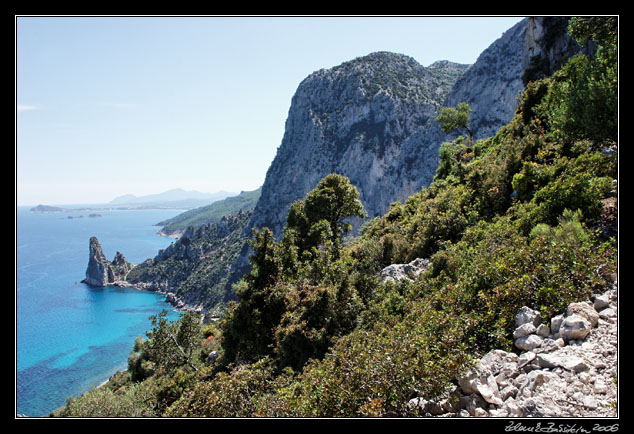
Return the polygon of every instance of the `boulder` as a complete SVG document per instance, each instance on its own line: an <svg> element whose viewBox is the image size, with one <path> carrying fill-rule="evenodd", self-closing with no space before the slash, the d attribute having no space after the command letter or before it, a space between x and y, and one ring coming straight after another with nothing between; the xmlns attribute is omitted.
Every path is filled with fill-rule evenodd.
<svg viewBox="0 0 634 434"><path fill-rule="evenodd" d="M594 309L598 312L600 312L604 309L609 307L610 303L609 293L606 293L595 297L593 304Z"/></svg>
<svg viewBox="0 0 634 434"><path fill-rule="evenodd" d="M555 368L561 366L562 363L560 359L557 355L546 353L543 353L536 355L537 362L541 368L546 368L550 369Z"/></svg>
<svg viewBox="0 0 634 434"><path fill-rule="evenodd" d="M555 335L559 333L561 325L565 317L563 314L561 314L551 318L551 325L550 329L552 334Z"/></svg>
<svg viewBox="0 0 634 434"><path fill-rule="evenodd" d="M532 352L529 351L522 354L518 357L518 368L520 369L526 366L532 362L536 358L536 354Z"/></svg>
<svg viewBox="0 0 634 434"><path fill-rule="evenodd" d="M538 354L536 357L536 361L541 368L549 369L562 368L569 371L577 373L586 371L590 369L587 363L579 357L567 354L561 354L551 353L549 354Z"/></svg>
<svg viewBox="0 0 634 434"><path fill-rule="evenodd" d="M429 265L429 259L418 258L407 264L392 264L384 268L379 274L382 281L391 281L396 282L404 279L409 280L413 277L417 276L422 272L426 270Z"/></svg>
<svg viewBox="0 0 634 434"><path fill-rule="evenodd" d="M500 396L499 389L496 381L493 375L487 375L485 382L478 382L476 386L476 390L480 395L486 402L497 405L501 405L503 402Z"/></svg>
<svg viewBox="0 0 634 434"><path fill-rule="evenodd" d="M551 332L549 327L545 324L540 324L537 328L536 330L536 334L540 336L545 338L549 336L550 336Z"/></svg>
<svg viewBox="0 0 634 434"><path fill-rule="evenodd" d="M536 333L537 329L531 322L530 322L523 324L517 328L515 330L513 334L513 338L516 339L522 338Z"/></svg>
<svg viewBox="0 0 634 434"><path fill-rule="evenodd" d="M568 306L567 312L567 316L578 315L586 319L590 323L591 327L596 327L599 319L599 315L592 305L588 303L584 302L579 302L577 303L573 303Z"/></svg>
<svg viewBox="0 0 634 434"><path fill-rule="evenodd" d="M602 319L607 320L612 319L617 317L617 313L616 312L613 308L609 307L604 309L599 312L599 317Z"/></svg>
<svg viewBox="0 0 634 434"><path fill-rule="evenodd" d="M457 380L460 387L465 394L469 395L477 392L477 386L476 382L478 377L478 374L474 372L469 372L464 375L460 376Z"/></svg>
<svg viewBox="0 0 634 434"><path fill-rule="evenodd" d="M568 356L564 361L562 367L567 370L577 373L587 371L591 368L588 363L579 357L573 356Z"/></svg>
<svg viewBox="0 0 634 434"><path fill-rule="evenodd" d="M575 314L571 314L564 319L562 323L559 331L562 338L566 341L577 339L582 339L586 337L592 328L590 321L586 317Z"/></svg>
<svg viewBox="0 0 634 434"><path fill-rule="evenodd" d="M544 340L544 338L535 334L532 334L527 336L516 339L514 345L519 349L525 351L530 351L536 348L540 347Z"/></svg>
<svg viewBox="0 0 634 434"><path fill-rule="evenodd" d="M526 306L521 308L516 316L515 325L517 328L525 324L531 324L536 327L541 323L541 314L537 311L530 308Z"/></svg>

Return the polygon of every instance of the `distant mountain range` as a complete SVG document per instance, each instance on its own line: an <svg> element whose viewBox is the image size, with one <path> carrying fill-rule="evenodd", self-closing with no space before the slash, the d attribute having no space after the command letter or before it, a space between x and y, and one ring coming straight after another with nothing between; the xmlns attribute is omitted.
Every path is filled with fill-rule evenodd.
<svg viewBox="0 0 634 434"><path fill-rule="evenodd" d="M142 196L137 196L130 194L119 196L108 203L111 205L140 205L161 204L166 205L181 204L188 208L207 205L213 202L237 195L237 193L222 191L214 193L204 193L197 191L188 191L179 188L172 189L162 193Z"/></svg>
<svg viewBox="0 0 634 434"><path fill-rule="evenodd" d="M221 200L238 195L237 193L222 191L214 193L203 193L196 191L188 191L178 188L161 193L142 196L137 196L130 194L119 196L107 203L101 204L70 205L66 207L60 207L45 205L41 204L31 209L31 212L55 212L114 209L145 209L160 208L183 209L187 210L206 206Z"/></svg>

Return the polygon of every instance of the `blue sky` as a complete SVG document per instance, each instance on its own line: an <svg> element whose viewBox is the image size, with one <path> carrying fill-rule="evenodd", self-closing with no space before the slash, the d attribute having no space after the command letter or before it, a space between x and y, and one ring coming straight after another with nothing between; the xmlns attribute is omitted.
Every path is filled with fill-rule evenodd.
<svg viewBox="0 0 634 434"><path fill-rule="evenodd" d="M16 197L17 205L103 203L123 194L146 195L177 188L207 192L253 190L261 185L282 138L291 99L300 82L311 73L379 50L407 54L426 67L437 59L472 64L480 53L523 17L42 17L20 16L16 18Z"/></svg>

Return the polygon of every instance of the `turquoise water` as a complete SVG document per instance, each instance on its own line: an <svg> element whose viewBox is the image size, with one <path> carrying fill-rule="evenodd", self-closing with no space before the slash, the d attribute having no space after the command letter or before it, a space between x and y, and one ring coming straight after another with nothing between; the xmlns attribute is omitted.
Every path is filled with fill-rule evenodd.
<svg viewBox="0 0 634 434"><path fill-rule="evenodd" d="M164 300L164 295L147 291L115 287L93 288L81 283L88 263L89 238L96 235L109 261L118 250L131 262L136 264L156 255L160 249L169 245L173 240L157 235L155 223L179 214L183 210L143 210L95 211L103 217L87 218L92 211L84 211L43 214L29 212L30 207L18 207L16 214L16 349L16 412L30 416L44 416L64 404L68 396L76 396L100 384L117 371L127 368L127 358L137 336L142 336L152 327L149 317L165 309L170 311L169 319L175 319L179 317Z"/></svg>

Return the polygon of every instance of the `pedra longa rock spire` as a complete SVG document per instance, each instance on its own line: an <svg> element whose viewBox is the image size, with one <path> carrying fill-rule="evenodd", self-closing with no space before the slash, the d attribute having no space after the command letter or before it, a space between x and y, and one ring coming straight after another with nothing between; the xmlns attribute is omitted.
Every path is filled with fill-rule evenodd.
<svg viewBox="0 0 634 434"><path fill-rule="evenodd" d="M93 236L90 238L89 247L89 260L86 272L86 278L81 282L92 286L99 287L104 286L122 281L133 266L125 258L120 252L117 252L113 261L111 262L106 259L101 246L97 238Z"/></svg>

